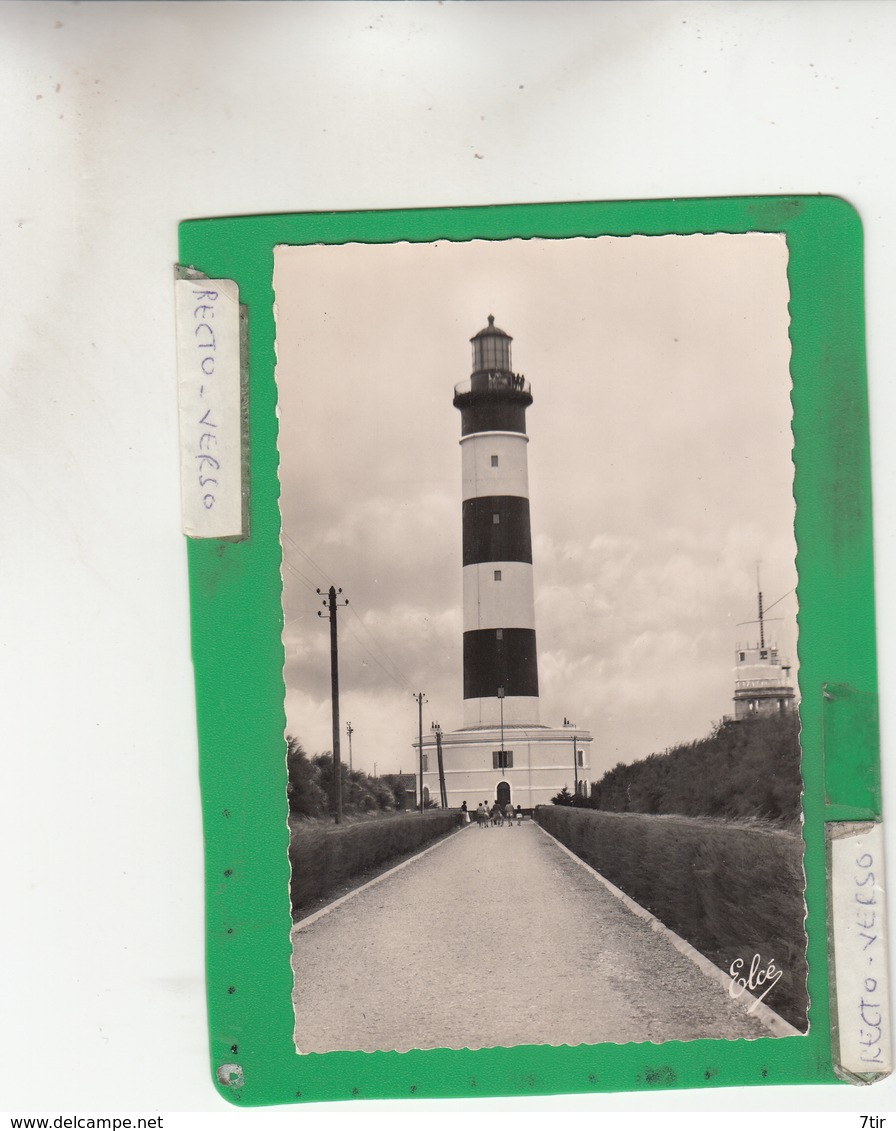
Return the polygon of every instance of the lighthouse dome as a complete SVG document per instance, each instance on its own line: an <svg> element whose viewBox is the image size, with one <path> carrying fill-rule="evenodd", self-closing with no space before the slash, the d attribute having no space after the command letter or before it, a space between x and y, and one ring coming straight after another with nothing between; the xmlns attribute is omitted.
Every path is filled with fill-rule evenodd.
<svg viewBox="0 0 896 1131"><path fill-rule="evenodd" d="M487 336L500 336L512 340L511 336L501 329L494 325L494 316L490 314L488 317L488 325L477 333L470 341L475 341L480 338Z"/></svg>
<svg viewBox="0 0 896 1131"><path fill-rule="evenodd" d="M494 324L494 316L490 314L488 318L488 325L477 333L471 340L473 348L473 373L492 371L512 372L510 344L513 338Z"/></svg>

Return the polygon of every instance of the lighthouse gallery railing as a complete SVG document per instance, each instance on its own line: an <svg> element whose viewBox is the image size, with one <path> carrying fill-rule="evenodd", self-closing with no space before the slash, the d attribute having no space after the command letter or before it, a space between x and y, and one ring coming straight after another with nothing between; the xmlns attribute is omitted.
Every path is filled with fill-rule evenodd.
<svg viewBox="0 0 896 1131"><path fill-rule="evenodd" d="M471 377L455 385L455 396L471 393L478 393L495 391L514 392L531 396L531 385L522 375L513 374L501 371L489 371L475 374Z"/></svg>

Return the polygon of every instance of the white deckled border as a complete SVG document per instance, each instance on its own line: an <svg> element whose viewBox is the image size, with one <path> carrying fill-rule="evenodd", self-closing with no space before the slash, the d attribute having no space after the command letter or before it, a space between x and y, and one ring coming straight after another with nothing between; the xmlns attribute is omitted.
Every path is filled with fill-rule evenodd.
<svg viewBox="0 0 896 1131"><path fill-rule="evenodd" d="M621 901L633 914L647 922L652 930L668 939L675 949L699 968L702 973L722 986L727 992L732 980L730 976L716 966L689 943L673 931L642 906L589 865L538 823L534 821L538 828L574 861L595 878L615 897ZM775 1036L806 1036L798 1030L763 1002L758 1000L745 988L738 998L730 999L759 1021Z"/></svg>
<svg viewBox="0 0 896 1131"><path fill-rule="evenodd" d="M461 825L458 829L450 833L409 858L335 900L331 903L293 925L291 932L292 937L359 894L375 886L442 845L472 825Z"/></svg>

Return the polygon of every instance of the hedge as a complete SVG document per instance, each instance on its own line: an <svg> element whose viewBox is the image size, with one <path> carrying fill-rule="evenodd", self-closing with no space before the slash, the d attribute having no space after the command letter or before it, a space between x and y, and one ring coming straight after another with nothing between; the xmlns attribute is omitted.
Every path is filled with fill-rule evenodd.
<svg viewBox="0 0 896 1131"><path fill-rule="evenodd" d="M764 967L770 959L785 973L764 1002L800 1030L806 1029L807 1007L803 842L800 835L755 823L634 813L615 813L554 806L538 806L534 816L542 827L727 973L734 959L741 958L747 970L754 955L760 955Z"/></svg>
<svg viewBox="0 0 896 1131"><path fill-rule="evenodd" d="M345 882L396 857L423 847L430 842L458 827L461 822L460 810L431 810L423 813L416 812L400 813L344 824L300 824L291 830L289 851L291 870L291 899L294 919L311 904L330 894Z"/></svg>

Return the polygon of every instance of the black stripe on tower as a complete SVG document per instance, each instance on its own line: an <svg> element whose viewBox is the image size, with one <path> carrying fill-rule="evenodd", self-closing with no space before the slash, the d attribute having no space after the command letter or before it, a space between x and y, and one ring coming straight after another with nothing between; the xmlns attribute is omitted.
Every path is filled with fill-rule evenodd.
<svg viewBox="0 0 896 1131"><path fill-rule="evenodd" d="M480 398L474 394L455 397L455 405L461 409L462 417L462 437L482 432L503 431L526 434L526 408L531 401L531 397L509 400L501 399L499 395L484 395Z"/></svg>
<svg viewBox="0 0 896 1131"><path fill-rule="evenodd" d="M538 684L535 630L524 628L479 629L465 632L463 638L464 699L497 697L499 687L503 689L505 696L524 696L539 697Z"/></svg>
<svg viewBox="0 0 896 1131"><path fill-rule="evenodd" d="M463 566L480 563L508 561L532 563L532 554L529 499L517 496L483 496L464 500L462 505L463 533Z"/></svg>

